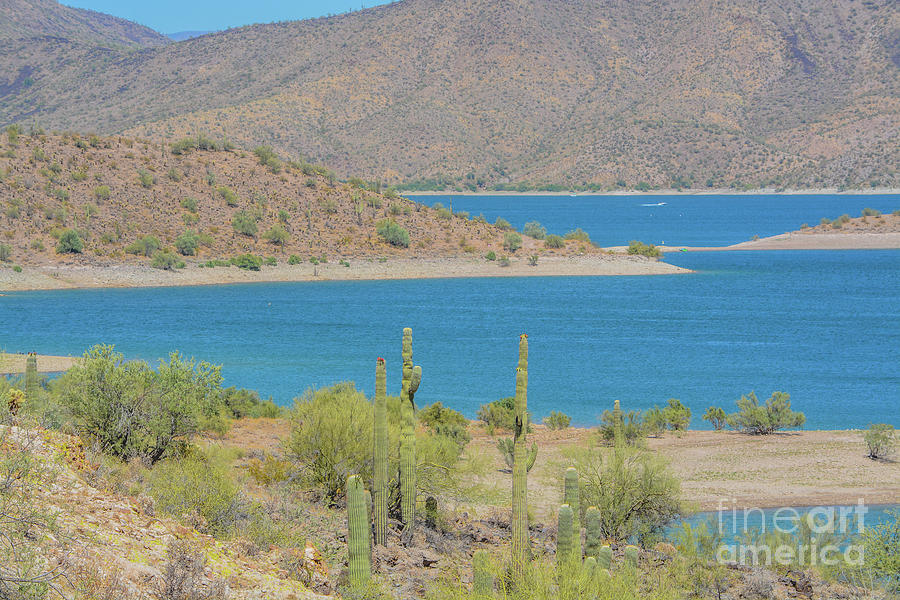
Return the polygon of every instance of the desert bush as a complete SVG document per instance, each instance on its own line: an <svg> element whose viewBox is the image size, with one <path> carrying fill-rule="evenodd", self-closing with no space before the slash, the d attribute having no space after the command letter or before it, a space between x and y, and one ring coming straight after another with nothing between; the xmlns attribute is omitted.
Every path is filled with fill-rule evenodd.
<svg viewBox="0 0 900 600"><path fill-rule="evenodd" d="M193 546L186 540L173 539L169 544L167 550L167 561L161 572L161 576L158 582L156 596L160 600L224 600L227 596L227 584L222 580L208 580L205 576L205 572L207 561L206 557L199 548Z"/></svg>
<svg viewBox="0 0 900 600"><path fill-rule="evenodd" d="M801 427L805 422L805 414L791 410L789 394L777 391L766 401L764 405L760 405L755 393L751 391L749 395L743 396L737 401L738 411L727 416L727 423L731 428L752 434L770 434L780 429Z"/></svg>
<svg viewBox="0 0 900 600"><path fill-rule="evenodd" d="M672 398L668 400L668 405L662 408L655 406L646 413L643 417L644 423L648 429L648 433L659 433L669 429L677 431L682 431L686 429L691 419L691 411L677 399Z"/></svg>
<svg viewBox="0 0 900 600"><path fill-rule="evenodd" d="M875 526L867 526L857 540L863 547L865 559L865 563L860 569L868 577L860 578L858 572L853 580L867 579L870 577L881 584L888 593L888 598L893 597L900 592L900 511L890 511L888 520Z"/></svg>
<svg viewBox="0 0 900 600"><path fill-rule="evenodd" d="M881 212L875 209L869 208L863 208L861 215L863 217L877 217L881 216Z"/></svg>
<svg viewBox="0 0 900 600"><path fill-rule="evenodd" d="M156 236L146 235L126 246L124 250L127 254L140 255L151 257L162 246L159 240Z"/></svg>
<svg viewBox="0 0 900 600"><path fill-rule="evenodd" d="M564 237L565 240L573 240L580 241L586 243L592 243L589 236L587 232L579 228L574 229L566 233Z"/></svg>
<svg viewBox="0 0 900 600"><path fill-rule="evenodd" d="M197 212L198 203L196 199L192 197L186 197L181 200L180 205L187 210L193 213Z"/></svg>
<svg viewBox="0 0 900 600"><path fill-rule="evenodd" d="M239 505L239 488L231 478L229 461L224 452L206 452L194 451L184 457L167 458L155 465L148 476L148 490L155 503L156 509L185 521L191 521L202 532L217 536L228 535L236 521ZM198 515L202 520L196 519Z"/></svg>
<svg viewBox="0 0 900 600"><path fill-rule="evenodd" d="M468 433L468 421L462 413L450 408L443 406L441 402L436 402L418 411L417 420L431 430L434 434L451 438L464 448L471 439Z"/></svg>
<svg viewBox="0 0 900 600"><path fill-rule="evenodd" d="M282 415L283 409L275 404L271 398L265 401L261 400L257 392L241 388L229 387L221 390L221 400L225 408L229 412L231 417L238 419L247 417L258 418L276 418Z"/></svg>
<svg viewBox="0 0 900 600"><path fill-rule="evenodd" d="M2 243L0 246L0 261L4 262L8 262L10 260L12 253L12 247L8 244Z"/></svg>
<svg viewBox="0 0 900 600"><path fill-rule="evenodd" d="M376 225L376 232L383 240L392 245L405 248L409 246L410 240L408 231L391 219L381 219Z"/></svg>
<svg viewBox="0 0 900 600"><path fill-rule="evenodd" d="M253 150L261 165L268 167L271 173L276 174L280 173L283 167L283 163L271 147L267 146L260 146Z"/></svg>
<svg viewBox="0 0 900 600"><path fill-rule="evenodd" d="M496 253L493 251L489 251L485 256L486 260L491 261L495 261L497 258Z"/></svg>
<svg viewBox="0 0 900 600"><path fill-rule="evenodd" d="M111 191L108 185L101 185L94 188L93 194L97 200L104 201L109 199L111 195Z"/></svg>
<svg viewBox="0 0 900 600"><path fill-rule="evenodd" d="M646 434L643 421L643 417L639 411L622 412L622 422L623 432L625 440L628 445L637 445ZM599 434L601 439L605 442L611 444L615 438L615 423L613 410L605 410L601 415L601 424L599 428Z"/></svg>
<svg viewBox="0 0 900 600"><path fill-rule="evenodd" d="M241 269L255 271L259 271L263 263L263 259L261 257L251 254L241 254L230 259L231 264Z"/></svg>
<svg viewBox="0 0 900 600"><path fill-rule="evenodd" d="M657 247L653 245L648 245L636 240L632 240L629 244L627 251L628 255L639 255L654 258L658 258L662 256L661 250Z"/></svg>
<svg viewBox="0 0 900 600"><path fill-rule="evenodd" d="M68 229L61 233L56 249L56 252L60 254L69 253L81 253L83 249L83 242L77 231Z"/></svg>
<svg viewBox="0 0 900 600"><path fill-rule="evenodd" d="M897 442L897 438L894 426L889 424L872 424L862 435L867 447L867 456L874 460L885 459L891 456L896 448Z"/></svg>
<svg viewBox="0 0 900 600"><path fill-rule="evenodd" d="M724 429L727 424L727 416L724 410L720 407L709 407L703 415L703 420L709 421L716 431L720 431Z"/></svg>
<svg viewBox="0 0 900 600"><path fill-rule="evenodd" d="M175 246L179 253L186 256L194 256L200 244L200 237L191 230L187 230L175 239Z"/></svg>
<svg viewBox="0 0 900 600"><path fill-rule="evenodd" d="M236 193L229 187L222 186L217 188L218 193L225 201L228 206L238 206L238 197Z"/></svg>
<svg viewBox="0 0 900 600"><path fill-rule="evenodd" d="M296 400L290 415L291 430L286 447L291 456L302 465L302 473L308 483L320 489L328 501L333 501L342 495L348 475L359 474L370 481L371 471L373 428L373 409L363 393L357 390L352 383L340 383L330 387L317 390L308 390Z"/></svg>
<svg viewBox="0 0 900 600"><path fill-rule="evenodd" d="M264 233L263 237L271 243L280 245L283 252L285 243L289 240L290 235L284 227L280 224L274 224L269 230Z"/></svg>
<svg viewBox="0 0 900 600"><path fill-rule="evenodd" d="M542 240L547 236L546 228L536 221L525 222L522 231L523 234L538 240Z"/></svg>
<svg viewBox="0 0 900 600"><path fill-rule="evenodd" d="M183 261L180 261L176 255L170 251L166 250L160 250L155 252L151 261L151 267L163 270L174 270L178 268L184 268L185 265Z"/></svg>
<svg viewBox="0 0 900 600"><path fill-rule="evenodd" d="M550 415L543 419L543 423L551 430L562 430L568 428L571 420L569 416L561 412L555 411L551 411Z"/></svg>
<svg viewBox="0 0 900 600"><path fill-rule="evenodd" d="M495 221L494 225L498 228L505 231L512 229L512 225L505 219L499 216Z"/></svg>
<svg viewBox="0 0 900 600"><path fill-rule="evenodd" d="M481 405L477 412L477 418L483 422L492 433L495 428L510 430L514 429L515 421L514 404L516 400L512 397L505 398Z"/></svg>
<svg viewBox="0 0 900 600"><path fill-rule="evenodd" d="M290 265L294 265L301 264L305 261L302 258L297 255L290 255L288 259L288 264Z"/></svg>
<svg viewBox="0 0 900 600"><path fill-rule="evenodd" d="M521 248L522 244L522 238L519 234L510 231L504 234L503 247L508 251L512 253Z"/></svg>
<svg viewBox="0 0 900 600"><path fill-rule="evenodd" d="M626 540L633 537L645 545L658 540L664 529L684 513L680 498L680 482L671 471L667 462L659 455L637 448L622 447L606 454L605 461L600 453L595 450L582 451L577 455L575 463L582 481L581 506L595 506L600 510L602 537L613 540Z"/></svg>
<svg viewBox="0 0 900 600"><path fill-rule="evenodd" d="M232 225L235 232L250 237L255 237L258 231L257 221L255 217L246 210L241 210L235 214L232 220Z"/></svg>
<svg viewBox="0 0 900 600"><path fill-rule="evenodd" d="M564 239L560 236L555 234L551 234L545 238L544 243L547 248L557 249L565 247L565 243Z"/></svg>
<svg viewBox="0 0 900 600"><path fill-rule="evenodd" d="M152 173L145 169L140 169L138 172L138 178L141 186L145 188L149 188L153 186L156 182L156 177Z"/></svg>
<svg viewBox="0 0 900 600"><path fill-rule="evenodd" d="M189 441L194 435L203 430L223 430L226 425L221 415L222 409L219 392L221 384L220 368L204 362L185 361L177 351L170 354L168 363L161 361L157 372L153 370L146 363L138 361L127 362L112 346L97 345L88 350L80 361L58 380L60 403L71 411L76 430L85 438L95 443L99 450L121 459L142 458L152 463L159 461L178 443Z"/></svg>

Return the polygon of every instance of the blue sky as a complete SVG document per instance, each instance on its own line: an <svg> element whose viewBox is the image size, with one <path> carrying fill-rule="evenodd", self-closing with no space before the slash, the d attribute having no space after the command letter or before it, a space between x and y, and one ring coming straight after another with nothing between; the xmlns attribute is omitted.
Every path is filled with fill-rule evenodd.
<svg viewBox="0 0 900 600"><path fill-rule="evenodd" d="M163 33L198 30L217 30L255 23L301 19L340 13L386 3L386 0L288 0L154 0L61 0L63 4L102 12L134 21Z"/></svg>

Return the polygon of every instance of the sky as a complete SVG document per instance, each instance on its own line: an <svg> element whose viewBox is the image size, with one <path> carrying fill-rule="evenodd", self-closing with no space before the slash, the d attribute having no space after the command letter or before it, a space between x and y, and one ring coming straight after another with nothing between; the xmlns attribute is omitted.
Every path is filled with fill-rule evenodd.
<svg viewBox="0 0 900 600"><path fill-rule="evenodd" d="M61 0L62 4L89 9L128 19L152 28L162 33L174 33L184 31L205 31L218 30L256 23L303 19L335 14L386 3L385 0L294 0L169 0Z"/></svg>

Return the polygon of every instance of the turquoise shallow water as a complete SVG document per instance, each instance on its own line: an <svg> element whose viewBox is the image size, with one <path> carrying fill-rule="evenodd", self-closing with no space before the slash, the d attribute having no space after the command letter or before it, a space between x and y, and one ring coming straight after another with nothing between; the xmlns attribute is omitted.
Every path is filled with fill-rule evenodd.
<svg viewBox="0 0 900 600"><path fill-rule="evenodd" d="M872 422L900 422L900 251L679 253L671 262L698 270L698 274L673 276L450 279L409 281L287 283L178 288L87 290L12 293L0 299L4 350L78 354L93 343L112 343L129 357L154 360L172 349L222 364L227 384L252 388L285 404L308 387L352 379L369 394L373 391L375 357L388 359L389 393L399 393L400 334L403 326L413 326L415 358L426 373L416 401L423 405L439 400L473 417L480 404L514 393L517 337L524 331L530 335L529 406L538 418L558 409L571 415L575 424L590 425L618 398L626 408L645 408L677 396L695 411L691 427L702 428L701 414L711 403L733 408L735 399L753 389L763 398L775 390L790 392L795 407L807 414L807 428L861 428ZM720 199L720 205L703 196L714 222L734 221L719 213L739 213L747 232L770 213L742 206L743 197ZM596 240L606 224L628 218L611 207L594 215L594 226L580 222ZM710 244L714 229L694 223L683 243ZM858 203L883 209L900 205L898 196L878 203L867 197ZM559 218L560 207L546 200L540 221ZM849 206L821 211L827 214L853 212ZM793 199L770 196L769 202L789 203Z"/></svg>

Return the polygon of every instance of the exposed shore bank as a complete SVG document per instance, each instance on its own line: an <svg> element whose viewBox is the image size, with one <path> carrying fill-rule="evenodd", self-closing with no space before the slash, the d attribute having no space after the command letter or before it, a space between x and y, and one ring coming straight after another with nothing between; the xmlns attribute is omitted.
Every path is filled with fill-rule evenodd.
<svg viewBox="0 0 900 600"><path fill-rule="evenodd" d="M315 266L309 263L294 265L263 266L260 271L249 271L231 267L202 268L193 264L184 269L173 271L155 269L148 266L127 264L106 266L51 265L26 267L19 273L10 268L0 269L0 291L13 291L121 287L152 287L210 285L241 283L321 281L424 279L439 278L554 276L618 276L683 274L692 271L666 263L642 257L602 254L570 257L541 256L536 266L529 265L526 256L516 256L506 268L497 261L488 261L481 257L414 258L395 258L382 262L376 259L349 259L349 267L333 261Z"/></svg>
<svg viewBox="0 0 900 600"><path fill-rule="evenodd" d="M763 250L855 250L900 249L900 232L868 233L812 233L791 232L725 246L711 246L707 247L662 245L657 247L664 253ZM613 246L604 249L619 252L625 251L628 246Z"/></svg>
<svg viewBox="0 0 900 600"><path fill-rule="evenodd" d="M75 364L76 357L63 356L37 355L37 364L38 372L45 373L52 373L65 371ZM0 354L0 375L8 375L25 373L27 354Z"/></svg>

